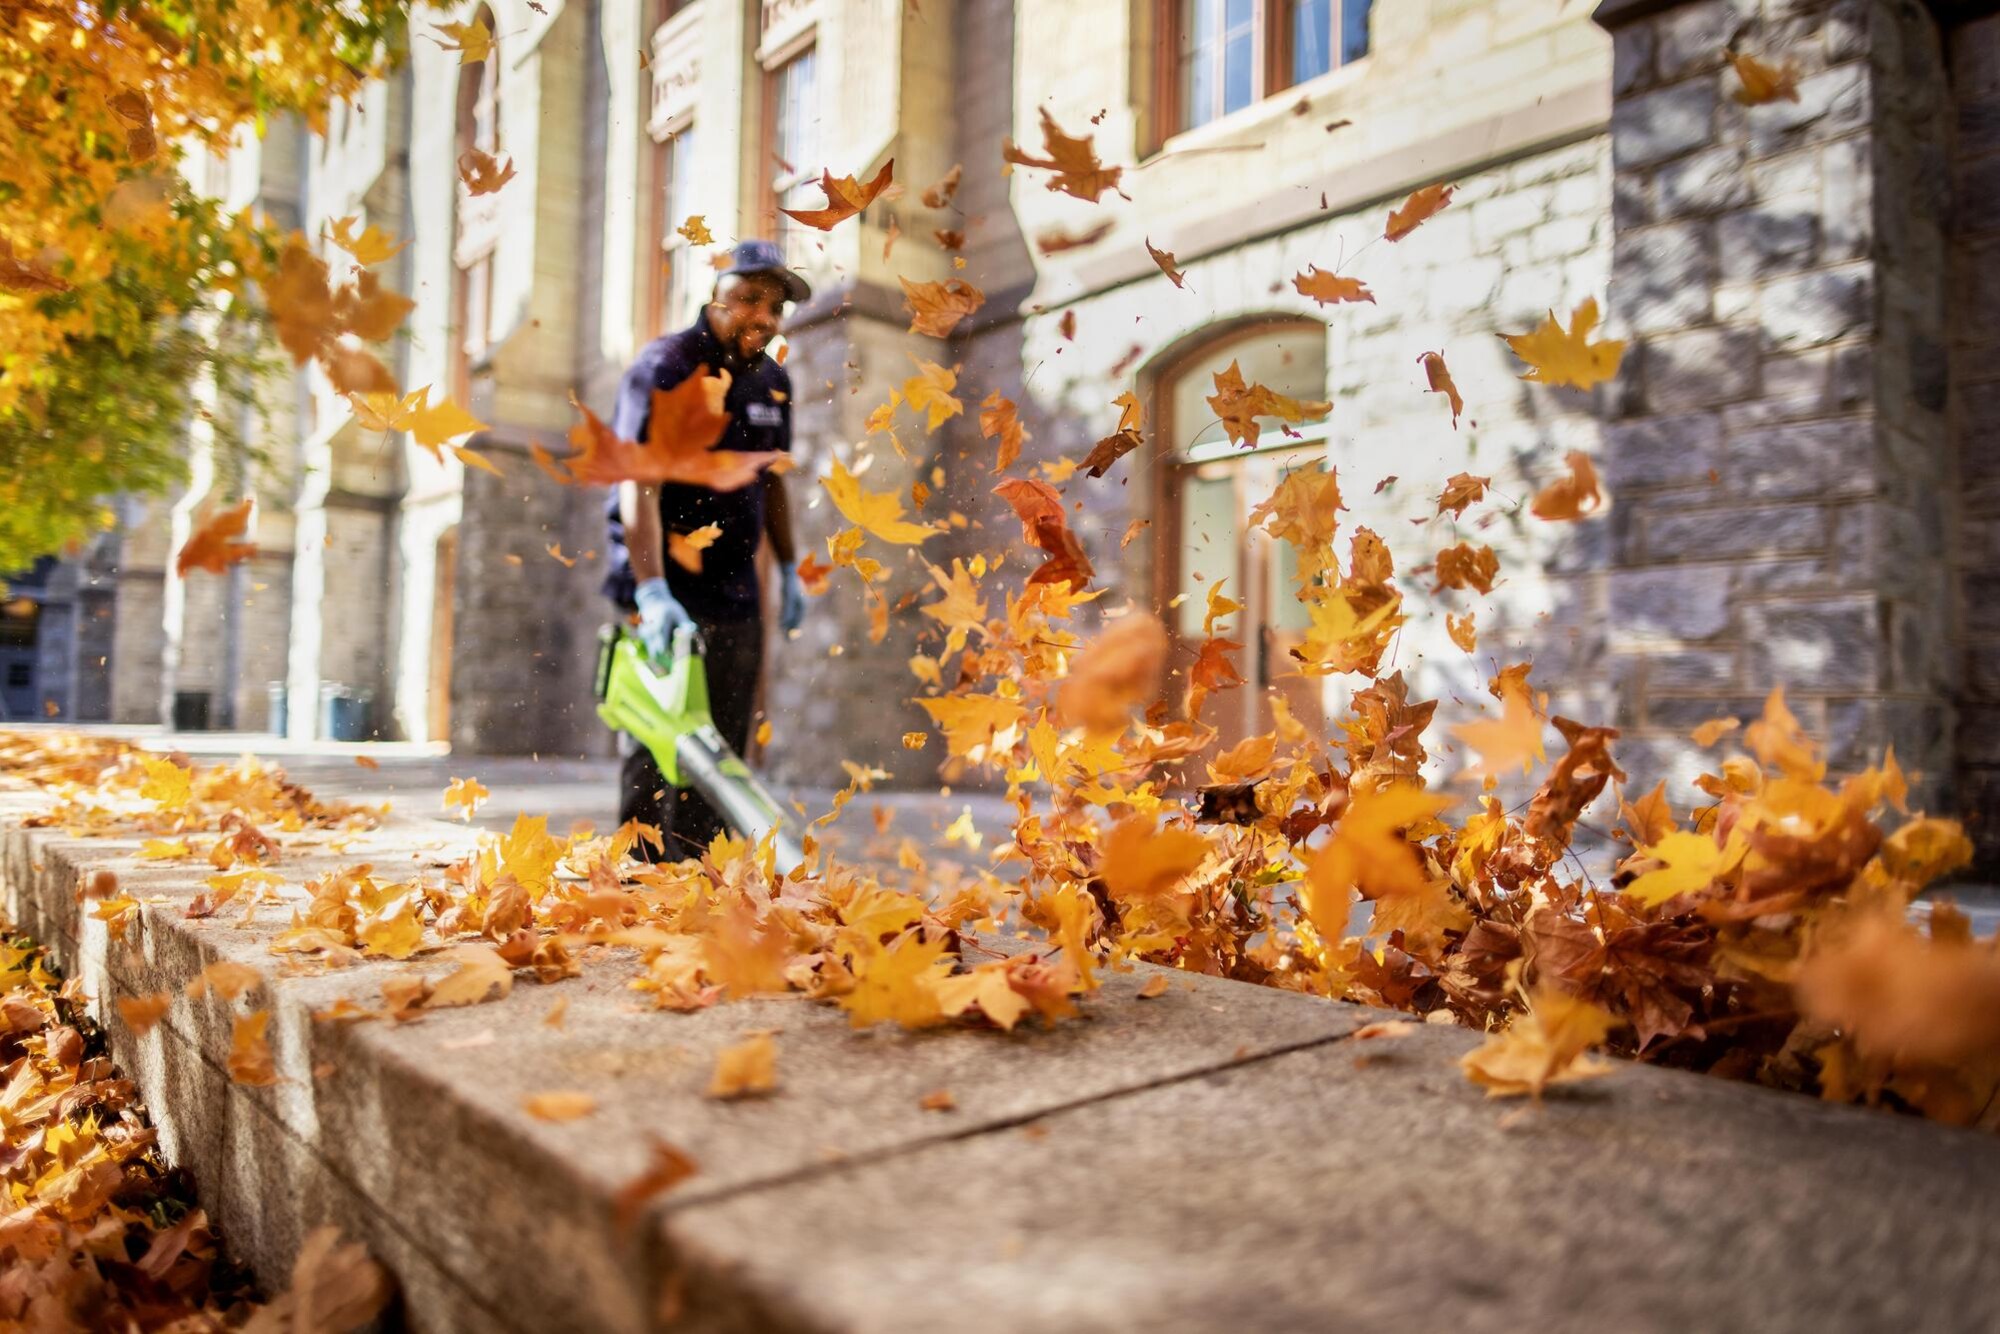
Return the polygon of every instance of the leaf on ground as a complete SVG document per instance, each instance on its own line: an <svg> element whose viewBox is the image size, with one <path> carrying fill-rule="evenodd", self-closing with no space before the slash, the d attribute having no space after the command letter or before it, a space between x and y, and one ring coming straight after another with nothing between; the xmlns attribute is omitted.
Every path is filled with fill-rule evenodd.
<svg viewBox="0 0 2000 1334"><path fill-rule="evenodd" d="M776 1043L769 1031L754 1033L742 1041L719 1050L710 1082L705 1091L707 1097L728 1100L772 1092L778 1087Z"/></svg>
<svg viewBox="0 0 2000 1334"><path fill-rule="evenodd" d="M528 1095L522 1101L523 1109L532 1117L540 1121L558 1123L576 1120L589 1115L597 1109L597 1099L592 1095L577 1091L552 1091Z"/></svg>
<svg viewBox="0 0 2000 1334"><path fill-rule="evenodd" d="M514 976L507 960L491 947L483 944L468 943L446 950L443 956L460 964L455 971L435 983L425 1004L432 1008L467 1005L505 998L511 991Z"/></svg>
<svg viewBox="0 0 2000 1334"><path fill-rule="evenodd" d="M1584 1058L1585 1051L1602 1043L1619 1023L1611 1013L1596 1005L1552 989L1535 992L1525 1013L1519 1013L1505 1030L1491 1035L1481 1047L1462 1056L1460 1063L1468 1078L1486 1088L1488 1097L1540 1097L1548 1086L1609 1074L1614 1067L1605 1062Z"/></svg>

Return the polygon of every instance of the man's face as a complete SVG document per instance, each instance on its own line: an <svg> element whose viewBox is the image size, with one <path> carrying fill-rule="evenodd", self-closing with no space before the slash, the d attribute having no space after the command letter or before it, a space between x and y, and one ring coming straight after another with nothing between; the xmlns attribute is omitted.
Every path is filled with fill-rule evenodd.
<svg viewBox="0 0 2000 1334"><path fill-rule="evenodd" d="M777 333L786 299L783 283L766 273L738 276L733 282L724 282L711 307L711 324L718 336L741 356L749 358L759 354Z"/></svg>

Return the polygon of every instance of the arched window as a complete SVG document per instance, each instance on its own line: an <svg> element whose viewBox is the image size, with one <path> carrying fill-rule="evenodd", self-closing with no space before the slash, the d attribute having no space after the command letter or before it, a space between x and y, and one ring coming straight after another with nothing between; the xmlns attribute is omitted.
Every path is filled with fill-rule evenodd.
<svg viewBox="0 0 2000 1334"><path fill-rule="evenodd" d="M452 349L453 398L462 403L469 400L471 370L486 353L492 336L493 260L500 230L499 194L472 196L461 180L457 188L457 221L454 246L455 276L453 300L455 334ZM461 67L458 86L455 161L472 149L495 156L501 148L498 98L501 61L498 37L485 60ZM494 30L494 15L483 5L474 20Z"/></svg>
<svg viewBox="0 0 2000 1334"><path fill-rule="evenodd" d="M1321 715L1319 681L1300 678L1288 650L1301 642L1311 618L1296 593L1297 552L1248 524L1249 512L1272 493L1287 470L1327 467L1328 420L1289 425L1274 418L1260 419L1260 439L1252 450L1232 443L1206 398L1215 393L1214 375L1236 364L1246 384L1260 384L1295 399L1316 400L1327 397L1326 327L1314 320L1262 322L1219 336L1175 360L1156 381L1155 397L1163 452L1160 596L1163 605L1182 599L1167 615L1183 667L1200 651L1208 592L1226 580L1226 595L1246 605L1230 620L1228 638L1244 644L1233 656L1247 687L1212 695L1203 718L1221 729L1221 745L1269 731L1275 724L1266 686L1278 686L1298 720L1312 727Z"/></svg>

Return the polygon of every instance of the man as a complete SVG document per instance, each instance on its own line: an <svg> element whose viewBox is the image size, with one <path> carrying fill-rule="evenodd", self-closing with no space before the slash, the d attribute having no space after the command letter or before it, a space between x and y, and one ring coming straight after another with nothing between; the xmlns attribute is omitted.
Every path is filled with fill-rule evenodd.
<svg viewBox="0 0 2000 1334"><path fill-rule="evenodd" d="M806 597L797 569L784 477L768 472L743 489L721 493L698 485L622 483L608 500L609 565L603 591L627 614L638 614L638 635L652 654L665 657L677 628L693 623L704 641L711 712L720 734L739 754L746 750L762 657L762 604L755 559L761 537L768 537L782 572L781 626L788 634L802 622ZM710 302L692 326L646 344L622 381L611 425L622 439L646 441L654 391L671 389L705 365L711 374L728 371L727 427L712 448L741 451L790 451L792 400L789 374L764 350L777 333L786 303L808 299L809 285L785 266L781 249L767 240L744 240L735 245ZM622 736L620 822L637 819L660 827L669 860L698 855L725 826L706 801L688 789L670 789L648 749ZM667 534L692 532L712 524L721 529L694 572L666 559Z"/></svg>

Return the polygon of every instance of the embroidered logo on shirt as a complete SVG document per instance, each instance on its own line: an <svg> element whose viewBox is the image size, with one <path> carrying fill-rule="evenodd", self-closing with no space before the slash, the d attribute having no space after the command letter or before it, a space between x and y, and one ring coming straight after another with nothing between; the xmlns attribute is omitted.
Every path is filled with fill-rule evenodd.
<svg viewBox="0 0 2000 1334"><path fill-rule="evenodd" d="M765 402L751 402L746 405L746 414L750 424L759 427L776 427L782 425L783 419L782 409L776 404Z"/></svg>

